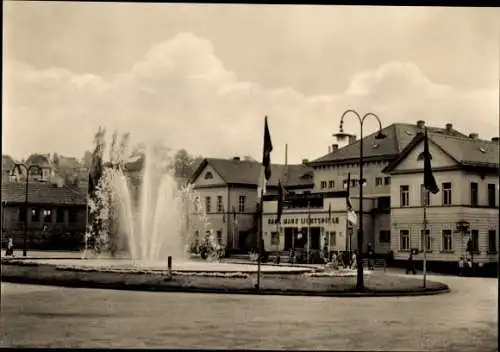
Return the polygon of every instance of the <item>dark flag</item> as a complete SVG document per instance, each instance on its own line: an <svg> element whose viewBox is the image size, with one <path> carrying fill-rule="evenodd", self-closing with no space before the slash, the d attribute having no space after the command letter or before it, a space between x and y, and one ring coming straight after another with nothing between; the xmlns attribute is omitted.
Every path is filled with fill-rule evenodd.
<svg viewBox="0 0 500 352"><path fill-rule="evenodd" d="M432 171L431 161L432 157L429 151L429 146L428 139L427 128L425 128L424 147L424 151L418 156L417 160L424 160L424 188L431 192L431 193L435 194L439 192L439 188L438 187Z"/></svg>
<svg viewBox="0 0 500 352"><path fill-rule="evenodd" d="M351 181L350 177L350 173L348 173L347 186L346 204L347 208L347 218L350 223L354 225L356 225L357 221L357 216L353 209L350 198L350 185Z"/></svg>
<svg viewBox="0 0 500 352"><path fill-rule="evenodd" d="M277 213L277 217L276 222L279 223L280 223L281 218L283 210L283 206L284 196L283 187L281 183L281 180L279 180L278 185L278 196Z"/></svg>
<svg viewBox="0 0 500 352"><path fill-rule="evenodd" d="M236 209L234 205L232 208L233 216L233 220L236 220L236 215L237 217L236 213Z"/></svg>
<svg viewBox="0 0 500 352"><path fill-rule="evenodd" d="M331 203L329 204L328 217L328 218L330 222L332 218L332 214Z"/></svg>
<svg viewBox="0 0 500 352"><path fill-rule="evenodd" d="M270 154L273 149L271 138L268 126L267 117L266 115L265 120L264 138L263 155L262 164L264 168L264 173L266 181L270 180L271 174L271 167Z"/></svg>
<svg viewBox="0 0 500 352"><path fill-rule="evenodd" d="M226 215L224 207L222 210L223 215L222 216L222 222L225 223L226 221Z"/></svg>

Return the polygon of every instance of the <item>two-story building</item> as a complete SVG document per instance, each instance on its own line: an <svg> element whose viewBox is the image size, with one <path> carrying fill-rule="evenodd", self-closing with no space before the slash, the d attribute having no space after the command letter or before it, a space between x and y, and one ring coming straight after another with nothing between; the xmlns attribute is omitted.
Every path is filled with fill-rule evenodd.
<svg viewBox="0 0 500 352"><path fill-rule="evenodd" d="M335 192L346 190L348 173L351 175L350 186L351 203L359 218L359 172L360 146L363 142L363 169L364 173L363 182L363 251L365 251L369 242L376 253L382 254L391 251L391 188L392 180L391 175L384 172L389 163L399 157L402 152L415 137L419 133L425 128L425 122L420 119L416 124L400 123L395 123L383 128L382 132L386 137L382 139L375 139L378 132L364 137L362 142L353 135L344 147L340 148L338 144L331 145L328 149L328 154L313 161L309 164L314 168L314 192ZM446 124L445 128L428 127L428 131L445 136L467 136L455 130L451 124ZM340 202L336 202L331 211L345 214L346 206ZM357 231L354 231L350 242L354 245L347 249L357 249ZM342 246L337 246L336 249L343 250Z"/></svg>
<svg viewBox="0 0 500 352"><path fill-rule="evenodd" d="M227 248L245 253L251 248L256 247L258 217L256 212L258 203L257 187L262 166L260 162L254 161L244 161L236 157L232 159L205 158L201 163L191 178L190 182L199 198L199 203L202 209L197 209L201 213L206 213L206 218L203 222L198 220L199 216L194 216L191 222L191 231L200 236L204 234L207 226L215 232L217 237ZM312 190L314 185L313 180L313 170L305 165L284 165L272 164L272 175L267 186L267 195L277 194L277 187L279 179L288 192L298 194Z"/></svg>
<svg viewBox="0 0 500 352"><path fill-rule="evenodd" d="M423 161L417 157L423 152L424 137L422 133L417 134L398 156L383 171L391 177L391 217L390 230L393 235L391 239L391 248L394 252L395 259L406 260L410 249L417 248L422 252L425 246L430 267L438 265L442 266L444 261L454 266L460 257L466 257L466 243L470 237L474 250L474 261L478 263L498 263L497 257L499 229L499 147L498 138L488 141L479 139L477 134L473 133L466 137L443 134L429 131L429 149L432 156L432 169L440 190L436 195L425 191L423 185ZM427 230L424 234L424 205L426 205ZM467 224L466 231L462 231L461 224ZM422 259L421 253L415 259Z"/></svg>

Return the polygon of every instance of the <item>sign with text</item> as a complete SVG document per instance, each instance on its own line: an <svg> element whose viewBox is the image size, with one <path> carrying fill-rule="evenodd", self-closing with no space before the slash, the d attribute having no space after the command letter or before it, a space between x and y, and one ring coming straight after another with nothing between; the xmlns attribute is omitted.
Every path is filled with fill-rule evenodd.
<svg viewBox="0 0 500 352"><path fill-rule="evenodd" d="M321 217L315 216L311 216L309 219L306 215L305 217L300 217L291 218L293 217L288 217L281 219L281 225L303 225L324 224L339 224L339 218L337 217L320 216ZM268 225L276 225L276 218L274 217L268 219Z"/></svg>

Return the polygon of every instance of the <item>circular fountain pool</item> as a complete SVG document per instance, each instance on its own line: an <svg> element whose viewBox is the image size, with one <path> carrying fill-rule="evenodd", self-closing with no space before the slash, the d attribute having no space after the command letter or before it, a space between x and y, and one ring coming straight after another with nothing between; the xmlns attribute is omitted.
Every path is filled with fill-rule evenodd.
<svg viewBox="0 0 500 352"><path fill-rule="evenodd" d="M61 270L67 269L87 271L86 270L106 271L110 270L132 272L140 271L163 272L168 269L167 262L152 262L136 261L124 259L37 259L29 261L41 264L54 266ZM193 273L256 273L258 269L257 264L248 264L202 261L191 260L183 261L177 261L174 259L172 263L172 271L176 272ZM310 267L303 267L279 265L261 265L261 273L294 274L308 273L316 270Z"/></svg>

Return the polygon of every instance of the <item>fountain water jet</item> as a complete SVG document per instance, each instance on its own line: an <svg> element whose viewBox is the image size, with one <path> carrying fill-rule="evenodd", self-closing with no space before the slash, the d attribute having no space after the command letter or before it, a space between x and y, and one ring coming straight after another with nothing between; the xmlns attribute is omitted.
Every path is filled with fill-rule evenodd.
<svg viewBox="0 0 500 352"><path fill-rule="evenodd" d="M125 234L129 253L133 261L153 262L166 261L169 255L176 260L187 260L187 248L189 244L189 229L184 226L191 212L194 197L185 195L193 192L190 187L179 188L174 176L169 172L165 172L160 159L155 154L152 148L148 147L145 153L138 198L134 192L127 177L122 170L112 170L112 190L118 200L120 232Z"/></svg>

